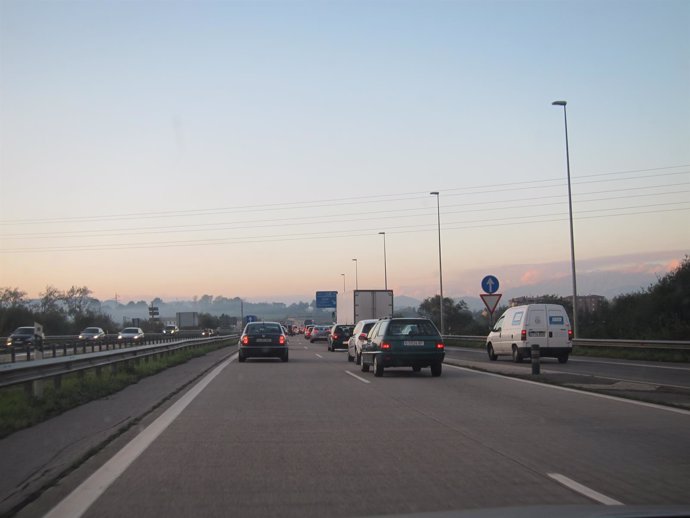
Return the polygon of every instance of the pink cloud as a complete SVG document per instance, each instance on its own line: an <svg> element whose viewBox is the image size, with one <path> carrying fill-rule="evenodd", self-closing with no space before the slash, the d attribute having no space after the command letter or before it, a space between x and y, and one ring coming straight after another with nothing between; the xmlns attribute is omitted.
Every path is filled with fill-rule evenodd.
<svg viewBox="0 0 690 518"><path fill-rule="evenodd" d="M539 271L535 269L530 269L532 270L528 270L521 275L520 280L522 284L533 284L538 282L542 279Z"/></svg>

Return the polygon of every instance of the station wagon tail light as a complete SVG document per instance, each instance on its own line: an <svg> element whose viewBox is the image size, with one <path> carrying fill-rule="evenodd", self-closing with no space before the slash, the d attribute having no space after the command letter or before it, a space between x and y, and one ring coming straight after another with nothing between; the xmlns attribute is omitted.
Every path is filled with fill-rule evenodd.
<svg viewBox="0 0 690 518"><path fill-rule="evenodd" d="M526 329L522 329L521 332L521 341L526 341L527 337L527 333Z"/></svg>
<svg viewBox="0 0 690 518"><path fill-rule="evenodd" d="M244 335L241 340L243 345L248 345L249 341L249 337L246 335Z"/></svg>
<svg viewBox="0 0 690 518"><path fill-rule="evenodd" d="M440 349L439 350L444 349L444 343L437 343L436 345L436 349Z"/></svg>
<svg viewBox="0 0 690 518"><path fill-rule="evenodd" d="M281 335L279 338L279 343L280 345L284 345L285 343L285 336Z"/></svg>
<svg viewBox="0 0 690 518"><path fill-rule="evenodd" d="M391 347L390 343L383 342L381 345L381 349L384 350L389 350Z"/></svg>
<svg viewBox="0 0 690 518"><path fill-rule="evenodd" d="M573 338L573 333L572 329L568 329L568 340L570 340L570 342Z"/></svg>

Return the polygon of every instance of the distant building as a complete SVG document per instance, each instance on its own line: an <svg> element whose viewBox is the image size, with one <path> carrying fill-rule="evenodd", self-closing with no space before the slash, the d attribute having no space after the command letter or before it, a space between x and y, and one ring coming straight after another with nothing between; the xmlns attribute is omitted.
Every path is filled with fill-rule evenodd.
<svg viewBox="0 0 690 518"><path fill-rule="evenodd" d="M578 312L595 312L600 309L602 305L606 302L606 297L599 295L578 295ZM558 301L553 299L551 296L524 296L522 297L517 297L509 300L509 304L511 307L521 305L540 303L558 303ZM568 301L572 308L572 296L563 297L561 298Z"/></svg>

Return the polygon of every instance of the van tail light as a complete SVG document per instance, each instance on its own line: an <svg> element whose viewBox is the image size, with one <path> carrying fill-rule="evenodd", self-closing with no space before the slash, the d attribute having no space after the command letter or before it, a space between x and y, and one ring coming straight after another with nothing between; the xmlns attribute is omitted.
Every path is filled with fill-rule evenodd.
<svg viewBox="0 0 690 518"><path fill-rule="evenodd" d="M573 337L573 333L572 329L568 329L568 340L571 341L572 341Z"/></svg>
<svg viewBox="0 0 690 518"><path fill-rule="evenodd" d="M249 337L246 335L244 335L241 341L243 345L248 345L249 343Z"/></svg>
<svg viewBox="0 0 690 518"><path fill-rule="evenodd" d="M391 344L389 343L383 342L381 345L381 349L384 350L390 350L391 348Z"/></svg>
<svg viewBox="0 0 690 518"><path fill-rule="evenodd" d="M443 350L445 346L444 345L443 343L437 343L436 345L436 349Z"/></svg>
<svg viewBox="0 0 690 518"><path fill-rule="evenodd" d="M279 344L281 345L285 345L285 342L286 340L284 335L281 335L279 338Z"/></svg>
<svg viewBox="0 0 690 518"><path fill-rule="evenodd" d="M521 332L521 341L526 341L527 337L527 333L526 329L522 329Z"/></svg>

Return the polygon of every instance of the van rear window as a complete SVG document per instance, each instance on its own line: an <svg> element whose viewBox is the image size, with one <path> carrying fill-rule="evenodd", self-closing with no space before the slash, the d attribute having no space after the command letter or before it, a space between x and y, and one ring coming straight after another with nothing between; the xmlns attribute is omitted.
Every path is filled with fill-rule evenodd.
<svg viewBox="0 0 690 518"><path fill-rule="evenodd" d="M552 325L563 325L564 323L564 317L561 315L550 315L549 318L549 324Z"/></svg>
<svg viewBox="0 0 690 518"><path fill-rule="evenodd" d="M514 314L512 321L512 325L518 325L521 323L524 311L519 311Z"/></svg>

